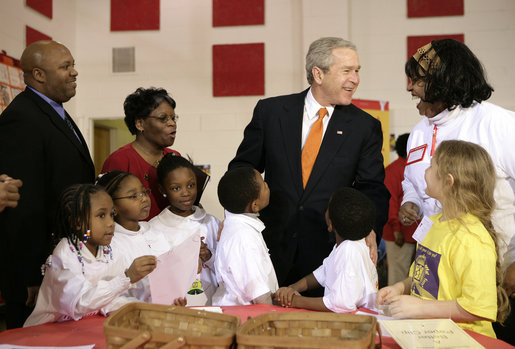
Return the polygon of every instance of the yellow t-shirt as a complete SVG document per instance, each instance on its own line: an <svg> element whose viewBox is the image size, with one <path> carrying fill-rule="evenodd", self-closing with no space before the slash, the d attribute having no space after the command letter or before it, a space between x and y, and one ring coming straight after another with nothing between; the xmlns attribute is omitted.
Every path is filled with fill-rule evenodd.
<svg viewBox="0 0 515 349"><path fill-rule="evenodd" d="M433 225L421 243L417 244L416 256L410 271L412 278L411 295L430 300L456 300L461 307L474 315L495 321L497 313L496 266L496 255L494 242L487 231L477 217L467 214L460 218L466 225L463 225L456 219L440 222L441 213L431 217ZM490 321L478 321L466 323L457 323L460 327L495 338L495 334Z"/></svg>

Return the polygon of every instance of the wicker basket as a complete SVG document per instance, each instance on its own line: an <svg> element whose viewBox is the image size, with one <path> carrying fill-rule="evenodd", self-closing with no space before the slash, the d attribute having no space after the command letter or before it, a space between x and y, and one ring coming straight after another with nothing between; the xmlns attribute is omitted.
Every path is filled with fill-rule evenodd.
<svg viewBox="0 0 515 349"><path fill-rule="evenodd" d="M171 348L212 349L224 349L233 347L236 331L240 323L240 318L234 316L214 313L181 307L142 303L132 303L124 306L110 316L104 323L104 331L108 349L119 349L142 348L146 349L157 348L167 349Z"/></svg>
<svg viewBox="0 0 515 349"><path fill-rule="evenodd" d="M239 349L308 348L375 348L376 331L381 341L380 328L375 317L358 315L315 312L287 312L285 313L274 313L264 314L248 320L237 332L237 343Z"/></svg>

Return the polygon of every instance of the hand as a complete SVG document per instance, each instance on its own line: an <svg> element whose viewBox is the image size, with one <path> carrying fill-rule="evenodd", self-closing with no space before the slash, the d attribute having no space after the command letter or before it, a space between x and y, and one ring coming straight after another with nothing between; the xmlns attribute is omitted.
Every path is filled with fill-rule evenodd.
<svg viewBox="0 0 515 349"><path fill-rule="evenodd" d="M419 317L423 313L421 309L424 302L425 301L415 296L407 295L399 295L391 298L389 306L389 312L393 318L415 318Z"/></svg>
<svg viewBox="0 0 515 349"><path fill-rule="evenodd" d="M286 307L290 307L292 306L293 298L295 295L299 295L300 297L300 293L294 289L290 287L280 287L273 296L274 301L281 306Z"/></svg>
<svg viewBox="0 0 515 349"><path fill-rule="evenodd" d="M504 290L505 289L508 296L511 297L515 298L515 262L513 262L507 269L504 275L503 286Z"/></svg>
<svg viewBox="0 0 515 349"><path fill-rule="evenodd" d="M412 224L418 220L420 210L418 206L412 202L406 202L400 207L399 212L399 221L404 225L408 226Z"/></svg>
<svg viewBox="0 0 515 349"><path fill-rule="evenodd" d="M212 254L210 250L208 249L207 244L205 244L202 240L204 240L204 237L201 238L201 243L200 252L199 256L203 263L207 262L212 256Z"/></svg>
<svg viewBox="0 0 515 349"><path fill-rule="evenodd" d="M0 177L0 213L7 207L11 207L13 208L17 206L20 198L19 189L22 185L22 181L18 179L14 179L10 177L3 173Z"/></svg>
<svg viewBox="0 0 515 349"><path fill-rule="evenodd" d="M130 283L135 283L143 278L155 269L157 261L156 257L148 255L149 256L142 256L135 259L129 268L125 271L125 275L130 278Z"/></svg>
<svg viewBox="0 0 515 349"><path fill-rule="evenodd" d="M38 295L39 290L40 286L28 286L27 289L27 299L25 305L32 308L35 307L37 301Z"/></svg>
<svg viewBox="0 0 515 349"><path fill-rule="evenodd" d="M224 221L222 221L218 228L216 241L218 242L220 239L222 230L223 230L224 225Z"/></svg>
<svg viewBox="0 0 515 349"><path fill-rule="evenodd" d="M376 308L381 309L385 306L389 305L392 297L402 295L403 291L396 284L394 285L385 287L380 289L377 294L375 302L375 306Z"/></svg>
<svg viewBox="0 0 515 349"><path fill-rule="evenodd" d="M399 231L395 231L393 232L395 239L395 244L400 247L402 247L404 244L404 238L403 234Z"/></svg>
<svg viewBox="0 0 515 349"><path fill-rule="evenodd" d="M173 305L180 306L185 306L187 305L187 301L186 297L181 297L174 299L173 304Z"/></svg>
<svg viewBox="0 0 515 349"><path fill-rule="evenodd" d="M370 257L375 266L377 266L378 255L377 248L376 235L374 230L373 229L365 239L366 244L369 249L370 253Z"/></svg>

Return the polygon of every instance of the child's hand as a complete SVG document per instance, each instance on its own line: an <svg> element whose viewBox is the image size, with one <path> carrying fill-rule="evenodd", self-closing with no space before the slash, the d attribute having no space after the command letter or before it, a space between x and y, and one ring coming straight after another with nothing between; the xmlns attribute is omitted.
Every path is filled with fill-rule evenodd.
<svg viewBox="0 0 515 349"><path fill-rule="evenodd" d="M142 256L135 259L131 265L125 272L126 276L130 278L130 283L135 283L143 278L151 272L156 268L156 261L157 261L155 256Z"/></svg>
<svg viewBox="0 0 515 349"><path fill-rule="evenodd" d="M202 262L207 262L212 256L212 254L210 250L208 249L207 244L205 244L202 240L204 240L203 236L201 239L200 255L199 253L199 255Z"/></svg>
<svg viewBox="0 0 515 349"><path fill-rule="evenodd" d="M282 287L278 289L274 295L274 298L275 302L284 307L291 307L292 305L293 297L296 295L300 295L300 293L294 289L290 287Z"/></svg>
<svg viewBox="0 0 515 349"><path fill-rule="evenodd" d="M187 305L187 301L186 297L181 297L174 299L173 305L180 306L185 306Z"/></svg>
<svg viewBox="0 0 515 349"><path fill-rule="evenodd" d="M375 307L379 309L382 309L382 307L390 304L390 301L393 296L397 296L402 294L399 289L398 289L393 286L389 286L382 288L378 291L375 302Z"/></svg>
<svg viewBox="0 0 515 349"><path fill-rule="evenodd" d="M390 302L389 309L390 316L397 318L416 318L420 316L423 312L421 308L424 302L425 301L415 296L407 295L398 295L390 298Z"/></svg>

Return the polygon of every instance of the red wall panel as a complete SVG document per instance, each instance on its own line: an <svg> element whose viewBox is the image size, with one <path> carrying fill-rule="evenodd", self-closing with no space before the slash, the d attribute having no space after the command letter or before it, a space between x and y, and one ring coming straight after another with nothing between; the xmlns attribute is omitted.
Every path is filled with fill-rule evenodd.
<svg viewBox="0 0 515 349"><path fill-rule="evenodd" d="M224 26L255 25L264 25L264 0L212 0L213 18L213 27Z"/></svg>
<svg viewBox="0 0 515 349"><path fill-rule="evenodd" d="M445 35L438 35L416 36L407 36L407 58L409 59L415 53L417 49L427 44L433 40L438 40L446 38L451 38L464 43L464 34L449 34Z"/></svg>
<svg viewBox="0 0 515 349"><path fill-rule="evenodd" d="M27 6L46 16L51 19L52 19L53 7L53 0L26 0L26 6Z"/></svg>
<svg viewBox="0 0 515 349"><path fill-rule="evenodd" d="M455 16L464 15L464 0L407 0L408 18L417 17L451 16Z"/></svg>
<svg viewBox="0 0 515 349"><path fill-rule="evenodd" d="M255 43L253 44L243 44L213 45L213 96L217 97L224 96L237 96L264 95L265 91L264 86L264 43Z"/></svg>
<svg viewBox="0 0 515 349"><path fill-rule="evenodd" d="M111 31L151 30L158 30L160 27L160 0L111 0Z"/></svg>
<svg viewBox="0 0 515 349"><path fill-rule="evenodd" d="M27 46L36 41L43 40L52 40L52 37L51 37L32 28L28 26L26 26L26 46Z"/></svg>

